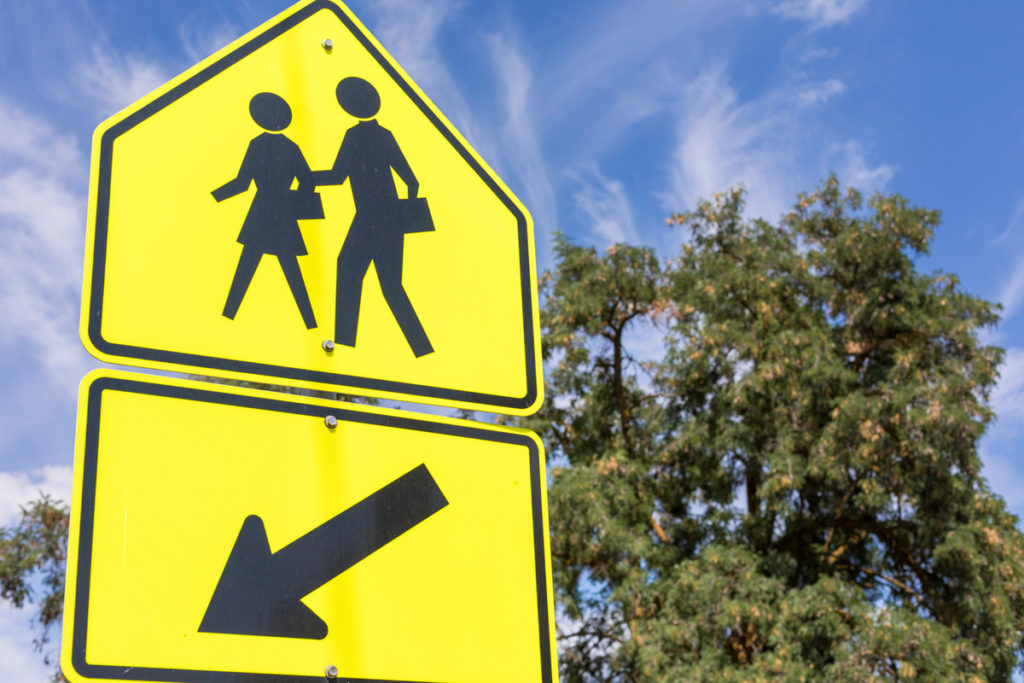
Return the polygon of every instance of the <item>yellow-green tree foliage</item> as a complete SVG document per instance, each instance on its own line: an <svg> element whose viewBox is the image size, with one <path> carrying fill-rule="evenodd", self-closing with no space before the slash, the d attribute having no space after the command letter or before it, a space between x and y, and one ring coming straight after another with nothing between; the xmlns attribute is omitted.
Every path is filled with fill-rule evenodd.
<svg viewBox="0 0 1024 683"><path fill-rule="evenodd" d="M778 225L743 218L743 191L726 192L669 222L685 233L681 253L662 264L650 249L618 244L602 255L559 238L556 269L545 276L543 321L549 397L541 413L522 422L543 434L551 459L550 513L563 678L568 681L799 680L1008 680L1021 660L1024 625L1024 540L1014 517L981 477L977 443L994 414L988 404L1002 350L980 343L978 331L997 322L995 306L962 291L954 275L919 273L913 259L926 253L940 217L895 195L864 199L832 178L799 202ZM636 361L636 343L657 351L653 362Z"/></svg>
<svg viewBox="0 0 1024 683"><path fill-rule="evenodd" d="M19 522L9 527L0 527L0 597L19 609L27 603L37 603L37 611L32 620L39 631L34 644L43 655L45 662L53 667L52 682L66 682L57 665L57 659L48 647L51 629L60 622L63 610L68 534L69 510L66 505L44 495L39 499L22 508Z"/></svg>

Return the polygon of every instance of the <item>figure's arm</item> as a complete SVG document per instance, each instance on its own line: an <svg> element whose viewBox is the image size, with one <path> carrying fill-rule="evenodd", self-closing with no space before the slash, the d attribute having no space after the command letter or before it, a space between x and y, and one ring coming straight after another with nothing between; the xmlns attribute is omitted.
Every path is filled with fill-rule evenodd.
<svg viewBox="0 0 1024 683"><path fill-rule="evenodd" d="M392 134L388 133L390 138L392 149L390 162L391 166L402 181L406 184L409 198L416 198L418 190L419 184L401 150Z"/></svg>
<svg viewBox="0 0 1024 683"><path fill-rule="evenodd" d="M251 141L236 177L228 182L212 191L211 193L215 200L219 202L230 197L243 193L248 189L254 179L251 170L251 155L252 145Z"/></svg>
<svg viewBox="0 0 1024 683"><path fill-rule="evenodd" d="M295 149L296 154L295 169L295 177L298 181L298 190L312 192L315 188L316 183L315 178L315 174L310 169L306 160L296 144Z"/></svg>
<svg viewBox="0 0 1024 683"><path fill-rule="evenodd" d="M316 186L332 185L341 184L335 180L336 175L333 169L327 169L329 170L316 171L312 171L311 174L313 181Z"/></svg>
<svg viewBox="0 0 1024 683"><path fill-rule="evenodd" d="M351 157L351 139L347 132L339 150L332 168L324 171L313 171L312 175L317 186L324 185L341 185L348 179L350 174L349 167L349 160Z"/></svg>

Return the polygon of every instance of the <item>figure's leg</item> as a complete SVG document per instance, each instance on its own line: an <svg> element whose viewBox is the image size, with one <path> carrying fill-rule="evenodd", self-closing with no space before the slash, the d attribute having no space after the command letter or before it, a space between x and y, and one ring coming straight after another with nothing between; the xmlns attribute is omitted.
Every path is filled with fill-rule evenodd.
<svg viewBox="0 0 1024 683"><path fill-rule="evenodd" d="M244 246L232 281L222 315L233 320L255 273L263 253L248 246Z"/></svg>
<svg viewBox="0 0 1024 683"><path fill-rule="evenodd" d="M433 348L402 284L402 273L404 236L400 235L394 239L382 244L377 251L374 261L383 294L416 358L433 352Z"/></svg>
<svg viewBox="0 0 1024 683"><path fill-rule="evenodd" d="M354 228L350 228L350 232L343 245L337 261L335 334L334 339L337 344L355 347L363 281L372 259L366 238L358 234L353 234Z"/></svg>
<svg viewBox="0 0 1024 683"><path fill-rule="evenodd" d="M297 256L293 254L278 255L278 259L307 329L314 329L317 325L308 295L297 260Z"/></svg>

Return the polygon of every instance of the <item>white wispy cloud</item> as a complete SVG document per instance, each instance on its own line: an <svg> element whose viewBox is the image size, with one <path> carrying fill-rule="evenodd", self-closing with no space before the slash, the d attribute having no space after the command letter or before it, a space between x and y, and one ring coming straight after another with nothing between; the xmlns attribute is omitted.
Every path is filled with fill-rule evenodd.
<svg viewBox="0 0 1024 683"><path fill-rule="evenodd" d="M835 79L829 79L822 83L809 86L798 91L796 96L799 102L805 106L813 106L824 102L845 91L845 86L842 82Z"/></svg>
<svg viewBox="0 0 1024 683"><path fill-rule="evenodd" d="M85 368L83 354L79 351L76 336L78 315L85 206L80 196L58 181L30 169L22 168L0 175L0 231L4 236L5 247L0 253L0 304L5 312L5 324L0 330L0 341L29 343L37 359L55 382L75 382Z"/></svg>
<svg viewBox="0 0 1024 683"><path fill-rule="evenodd" d="M1020 519L1024 519L1024 479L1017 464L1019 450L1013 441L989 437L985 437L981 443L979 451L983 465L982 474L989 483L991 487L1007 505L1008 509Z"/></svg>
<svg viewBox="0 0 1024 683"><path fill-rule="evenodd" d="M878 191L882 191L895 175L897 168L889 164L872 165L866 159L862 145L856 141L851 140L844 143L831 146L826 157L826 162L830 166L824 172L836 172L841 182L847 186L854 187L867 194Z"/></svg>
<svg viewBox="0 0 1024 683"><path fill-rule="evenodd" d="M498 153L491 140L490 132L479 123L472 107L452 75L441 52L441 34L445 26L457 16L462 4L449 0L423 0L412 5L406 0L380 0L367 6L365 16L374 34L385 48L484 159L492 163Z"/></svg>
<svg viewBox="0 0 1024 683"><path fill-rule="evenodd" d="M18 522L22 506L40 498L41 493L66 503L70 501L72 484L72 471L70 466L47 466L35 470L16 472L0 472L0 527L5 527Z"/></svg>
<svg viewBox="0 0 1024 683"><path fill-rule="evenodd" d="M743 185L747 191L747 204L750 215L773 220L784 212L790 199L795 196L794 180L801 177L795 145L799 138L787 130L791 115L776 93L759 100L743 103L729 85L724 64L720 63L707 69L684 88L680 104L680 117L677 130L678 141L670 170L670 188L664 202L669 210L694 207L697 201L730 186Z"/></svg>
<svg viewBox="0 0 1024 683"><path fill-rule="evenodd" d="M996 414L996 420L982 439L979 448L984 467L983 474L1006 502L1011 511L1024 519L1024 479L1019 466L1019 446L1024 427L1024 347L1009 347L1006 352L997 385L991 400L991 405Z"/></svg>
<svg viewBox="0 0 1024 683"><path fill-rule="evenodd" d="M1012 274L1002 287L997 297L997 301L1003 306L1002 317L1004 321L1013 317L1019 310L1024 300L1024 257L1019 257L1015 262Z"/></svg>
<svg viewBox="0 0 1024 683"><path fill-rule="evenodd" d="M211 55L243 34L245 30L231 22L219 22L212 25L193 16L181 22L178 27L178 36L187 58L194 63L202 60Z"/></svg>
<svg viewBox="0 0 1024 683"><path fill-rule="evenodd" d="M4 249L0 251L0 304L5 312L5 323L0 329L0 342L27 344L55 382L76 382L84 369L84 355L76 341L85 223L85 168L75 140L59 133L45 121L0 99L0 126L5 132L4 143L0 143L0 230L4 240Z"/></svg>
<svg viewBox="0 0 1024 683"><path fill-rule="evenodd" d="M462 36L462 40L479 41L491 57L501 109L502 122L493 126L478 117L459 84L454 79L441 50L442 34L446 26L458 16L463 3L451 0L425 0L416 3L414 9L407 0L381 0L365 7L367 23L383 46L438 107L488 164L496 168L507 182L506 171L516 174L525 190L524 199L538 227L538 259L542 268L545 260L547 235L555 221L555 198L540 152L540 146L533 120L534 113L525 99L530 88L530 71L512 39L505 35L475 33Z"/></svg>
<svg viewBox="0 0 1024 683"><path fill-rule="evenodd" d="M787 18L810 22L814 28L819 28L847 22L855 15L866 7L868 0L786 0L773 7L773 12Z"/></svg>
<svg viewBox="0 0 1024 683"><path fill-rule="evenodd" d="M1002 232L992 243L995 244L1002 242L1019 230L1020 226L1024 224L1024 197L1017 201L1010 219Z"/></svg>
<svg viewBox="0 0 1024 683"><path fill-rule="evenodd" d="M660 60L669 55L698 55L694 52L700 35L718 24L732 22L736 17L737 8L745 6L742 0L635 0L628 3L608 3L603 6L594 5L574 25L562 57L555 60L559 66L545 74L546 115L554 116L567 111L575 113L574 107L590 99L595 92L614 91L638 78L642 80L647 72Z"/></svg>
<svg viewBox="0 0 1024 683"><path fill-rule="evenodd" d="M832 48L808 48L801 52L799 59L802 62L812 62L822 60L835 58L839 53L839 49L834 47Z"/></svg>
<svg viewBox="0 0 1024 683"><path fill-rule="evenodd" d="M1000 369L1000 375L997 387L992 396L992 406L1004 427L1014 426L1018 429L1024 429L1024 347L1011 347L1006 350L1003 364Z"/></svg>
<svg viewBox="0 0 1024 683"><path fill-rule="evenodd" d="M844 184L870 191L882 189L895 173L894 167L885 164L873 165L868 162L861 145L856 141L823 145L820 136L807 132L820 127L815 108L843 90L840 82L831 80L810 88L804 84L783 84L759 97L742 101L730 85L725 64L719 63L708 68L684 87L680 100L675 155L670 163L671 183L664 197L667 209L692 208L698 200L730 186L741 185L746 188L748 215L775 221L786 209L799 191L809 189L831 171L837 172Z"/></svg>
<svg viewBox="0 0 1024 683"><path fill-rule="evenodd" d="M678 98L678 76L667 62L658 61L639 70L629 78L595 97L588 97L582 106L567 106L567 111L575 111L574 115L580 117L573 125L578 128L580 121L586 121L585 130L596 133L578 137L571 154L578 159L599 160L624 148L632 133L652 127L660 128L662 124L658 118L671 110Z"/></svg>
<svg viewBox="0 0 1024 683"><path fill-rule="evenodd" d="M48 680L53 670L44 663L42 655L35 651L33 643L34 634L31 625L31 607L16 610L6 602L0 602L0 679L8 683L38 683Z"/></svg>
<svg viewBox="0 0 1024 683"><path fill-rule="evenodd" d="M576 208L587 218L589 230L595 235L601 238L602 246L621 242L636 243L638 239L629 198L623 182L605 177L595 163L591 164L576 172L570 173L570 177L577 183L578 188L573 197Z"/></svg>
<svg viewBox="0 0 1024 683"><path fill-rule="evenodd" d="M0 138L0 168L11 168L22 163L63 178L82 178L85 172L85 165L75 137L56 130L42 119L33 116L0 97L0 129L5 133Z"/></svg>
<svg viewBox="0 0 1024 683"><path fill-rule="evenodd" d="M367 6L374 34L401 66L423 84L429 82L433 87L450 88L450 74L439 52L438 37L444 25L455 17L461 9L461 3L444 0L424 0L414 3L404 0L379 0ZM425 88L429 92L432 88Z"/></svg>
<svg viewBox="0 0 1024 683"><path fill-rule="evenodd" d="M98 43L93 45L89 59L75 64L72 69L72 82L81 95L94 103L95 112L104 117L112 115L153 90L168 80L170 75L164 66L140 55L122 54Z"/></svg>
<svg viewBox="0 0 1024 683"><path fill-rule="evenodd" d="M542 270L547 266L550 256L550 237L557 225L557 203L541 147L532 87L532 72L522 52L506 34L491 35L487 42L494 70L498 78L504 117L501 133L503 145L513 170L526 190L525 200L531 211L536 227L538 266Z"/></svg>

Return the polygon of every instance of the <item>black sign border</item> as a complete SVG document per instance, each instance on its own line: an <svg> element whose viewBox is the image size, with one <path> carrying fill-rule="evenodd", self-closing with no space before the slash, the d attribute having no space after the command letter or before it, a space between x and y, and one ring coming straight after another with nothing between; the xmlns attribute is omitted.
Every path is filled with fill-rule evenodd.
<svg viewBox="0 0 1024 683"><path fill-rule="evenodd" d="M526 217L512 199L426 103L347 13L332 0L315 0L266 30L139 109L110 126L101 136L96 191L94 246L88 320L88 338L99 352L115 357L289 379L357 390L361 389L472 404L500 409L524 410L533 405L538 396L538 389L529 250L529 236ZM515 217L517 223L527 388L523 397L508 396L372 378L230 359L109 342L102 335L102 316L110 199L113 145L116 138L316 13L325 9L333 12L359 42L413 102Z"/></svg>
<svg viewBox="0 0 1024 683"><path fill-rule="evenodd" d="M132 665L107 665L91 664L86 661L89 597L97 475L99 464L100 416L104 391L117 391L303 415L322 419L329 415L337 417L340 429L345 421L483 440L527 447L529 459L540 656L540 682L553 683L553 668L547 595L548 589L544 547L546 532L541 494L542 463L536 441L524 435L398 416L218 391L210 389L100 376L89 385L84 442L82 489L79 501L80 510L77 566L71 650L71 660L75 673L86 678L156 682L221 683L324 683L324 676L315 676L136 667ZM415 681L384 679L353 678L342 675L338 679L352 683L443 683L438 681Z"/></svg>

